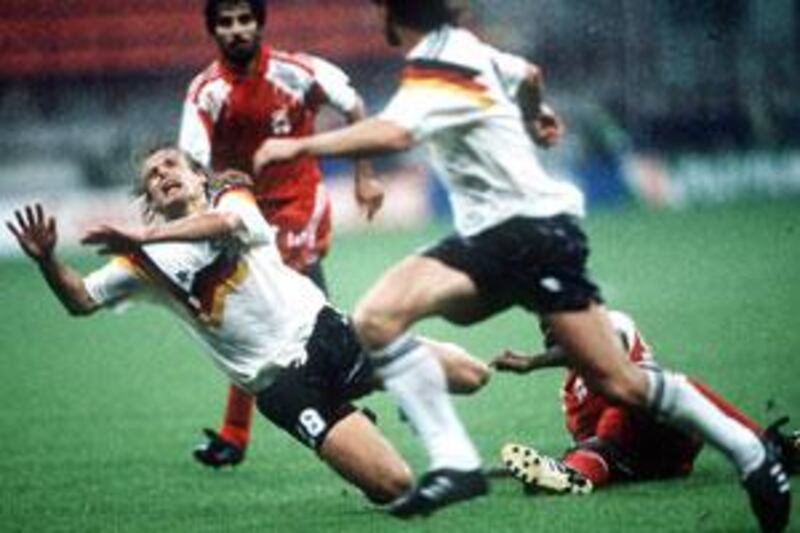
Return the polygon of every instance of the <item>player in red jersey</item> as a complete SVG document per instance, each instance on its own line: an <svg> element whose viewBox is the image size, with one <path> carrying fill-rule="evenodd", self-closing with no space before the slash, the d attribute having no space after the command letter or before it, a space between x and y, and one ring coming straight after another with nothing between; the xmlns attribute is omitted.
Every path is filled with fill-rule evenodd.
<svg viewBox="0 0 800 533"><path fill-rule="evenodd" d="M325 282L320 263L329 248L331 236L331 206L322 182L322 174L316 157L311 156L254 172L252 161L255 150L268 138L305 136L313 133L318 113L323 106L329 106L351 123L365 117L363 102L339 68L317 57L279 51L261 43L267 14L265 0L207 0L205 8L206 28L217 44L221 56L192 80L185 102L178 144L198 161L216 171L235 169L254 176L254 191L260 210L268 222L278 230L278 243L284 262L309 277L325 291ZM232 386L229 391L223 425L219 433L206 428L207 441L196 448L194 455L198 461L209 466L235 465L242 461L249 439L253 405L252 396ZM366 159L355 162L355 198L370 219L381 206L383 191Z"/></svg>
<svg viewBox="0 0 800 533"><path fill-rule="evenodd" d="M576 371L568 367L561 391L566 428L575 443L558 461L542 454L532 448L516 443L505 444L501 452L502 461L512 475L522 481L527 490L542 490L560 493L584 493L613 482L672 478L686 476L691 473L695 459L703 447L702 441L658 421L650 414L615 405L589 389ZM689 383L727 415L760 435L770 432L775 442L779 441L788 472L797 472L800 461L800 435L796 432L789 436L781 434L778 428L786 419L764 429L705 385L689 378ZM491 365L499 371L526 373L547 367L565 367L565 352L546 335L547 351L529 356L508 351L493 360ZM658 369L653 355L630 316L618 311L611 311L610 317L630 360L638 365Z"/></svg>

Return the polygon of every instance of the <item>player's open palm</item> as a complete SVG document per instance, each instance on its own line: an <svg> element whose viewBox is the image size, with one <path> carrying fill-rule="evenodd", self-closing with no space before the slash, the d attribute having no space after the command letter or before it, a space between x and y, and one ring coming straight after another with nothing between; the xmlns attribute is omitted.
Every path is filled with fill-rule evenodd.
<svg viewBox="0 0 800 533"><path fill-rule="evenodd" d="M377 212L381 209L384 199L384 188L382 182L376 177L372 168L368 161L364 160L358 162L357 176L355 182L355 198L359 207L366 215L367 219L371 221Z"/></svg>
<svg viewBox="0 0 800 533"><path fill-rule="evenodd" d="M39 262L51 257L57 241L57 232L55 219L45 215L43 207L38 203L33 206L28 205L22 210L15 210L16 225L7 221L6 225L17 240L23 251L33 260Z"/></svg>
<svg viewBox="0 0 800 533"><path fill-rule="evenodd" d="M563 122L556 112L546 105L542 105L540 113L528 123L528 131L535 143L539 146L545 148L550 148L556 145L564 135L565 127Z"/></svg>

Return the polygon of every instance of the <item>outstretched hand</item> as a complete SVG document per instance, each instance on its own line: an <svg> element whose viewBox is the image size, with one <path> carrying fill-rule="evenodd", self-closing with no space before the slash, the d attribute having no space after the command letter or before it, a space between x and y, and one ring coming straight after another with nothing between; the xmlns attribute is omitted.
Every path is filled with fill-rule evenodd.
<svg viewBox="0 0 800 533"><path fill-rule="evenodd" d="M51 257L57 241L56 221L52 216L45 216L43 207L38 203L33 206L28 205L24 207L24 215L22 210L15 210L16 225L7 220L6 225L10 232L14 235L23 251L33 260L37 262L47 261Z"/></svg>
<svg viewBox="0 0 800 533"><path fill-rule="evenodd" d="M510 350L506 350L500 355L495 357L489 362L489 366L501 372L510 372L520 374L528 373L536 369L535 361L533 357L520 354Z"/></svg>
<svg viewBox="0 0 800 533"><path fill-rule="evenodd" d="M300 139L286 138L267 139L256 151L253 157L253 168L256 175L266 166L271 164L287 162L297 158L301 153L304 145Z"/></svg>
<svg viewBox="0 0 800 533"><path fill-rule="evenodd" d="M102 255L123 255L137 250L146 241L145 230L137 228L131 229L118 228L107 224L103 224L90 229L85 234L81 240L81 244L86 245L99 245L98 253Z"/></svg>
<svg viewBox="0 0 800 533"><path fill-rule="evenodd" d="M365 214L368 221L372 221L375 215L382 207L384 200L384 188L382 182L376 177L371 165L367 160L356 161L357 169L357 173L354 192L356 201L361 211Z"/></svg>

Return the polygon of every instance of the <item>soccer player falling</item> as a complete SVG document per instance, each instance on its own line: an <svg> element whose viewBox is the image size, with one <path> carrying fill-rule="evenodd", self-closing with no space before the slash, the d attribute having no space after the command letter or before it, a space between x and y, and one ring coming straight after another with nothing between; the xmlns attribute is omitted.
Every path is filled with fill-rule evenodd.
<svg viewBox="0 0 800 533"><path fill-rule="evenodd" d="M347 75L334 65L318 57L283 52L262 44L267 12L266 0L207 0L204 9L206 29L217 45L220 57L194 78L186 95L178 144L196 160L218 172L235 168L254 177L254 192L259 209L268 222L277 229L277 243L284 261L291 267L308 276L325 292L326 285L321 262L329 249L331 238L331 205L322 183L317 157L309 156L290 163L253 172L252 155L265 139L309 134L314 132L316 118L322 106L328 106L350 122L364 118L363 102L350 84ZM223 423L219 432L206 428L207 441L195 448L194 457L203 464L214 467L237 464L243 460L250 436L253 402L251 394L232 385L229 389ZM367 159L355 162L355 198L370 219L380 207L384 194Z"/></svg>
<svg viewBox="0 0 800 533"><path fill-rule="evenodd" d="M284 264L278 251L276 231L265 222L249 189L247 176L230 172L211 180L204 168L176 147L155 150L142 164L140 192L145 200L144 225L122 228L103 224L88 231L82 243L99 246L99 252L115 256L104 266L84 277L56 256L57 224L39 204L15 211L16 221L6 223L24 252L34 261L51 289L71 315L82 316L140 297L171 309L205 347L213 363L236 385L256 398L257 407L265 417L311 449L334 471L364 492L371 502L386 504L395 500L410 488L412 479L408 466L365 413L353 407L351 401L375 390L376 382L370 360L366 358L349 321L326 301L324 294L311 281ZM426 345L440 357L442 368L458 380L453 391L469 392L484 384L489 369L454 345L425 339Z"/></svg>

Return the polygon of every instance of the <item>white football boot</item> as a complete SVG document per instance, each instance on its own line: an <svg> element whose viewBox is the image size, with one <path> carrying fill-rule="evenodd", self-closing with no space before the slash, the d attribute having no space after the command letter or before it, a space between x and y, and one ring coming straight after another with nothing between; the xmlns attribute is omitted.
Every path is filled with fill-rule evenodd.
<svg viewBox="0 0 800 533"><path fill-rule="evenodd" d="M508 443L501 449L501 459L509 473L525 485L525 489L534 491L539 490L560 494L587 494L591 492L593 487L591 482L578 472L559 461L536 451L532 448L520 444Z"/></svg>

